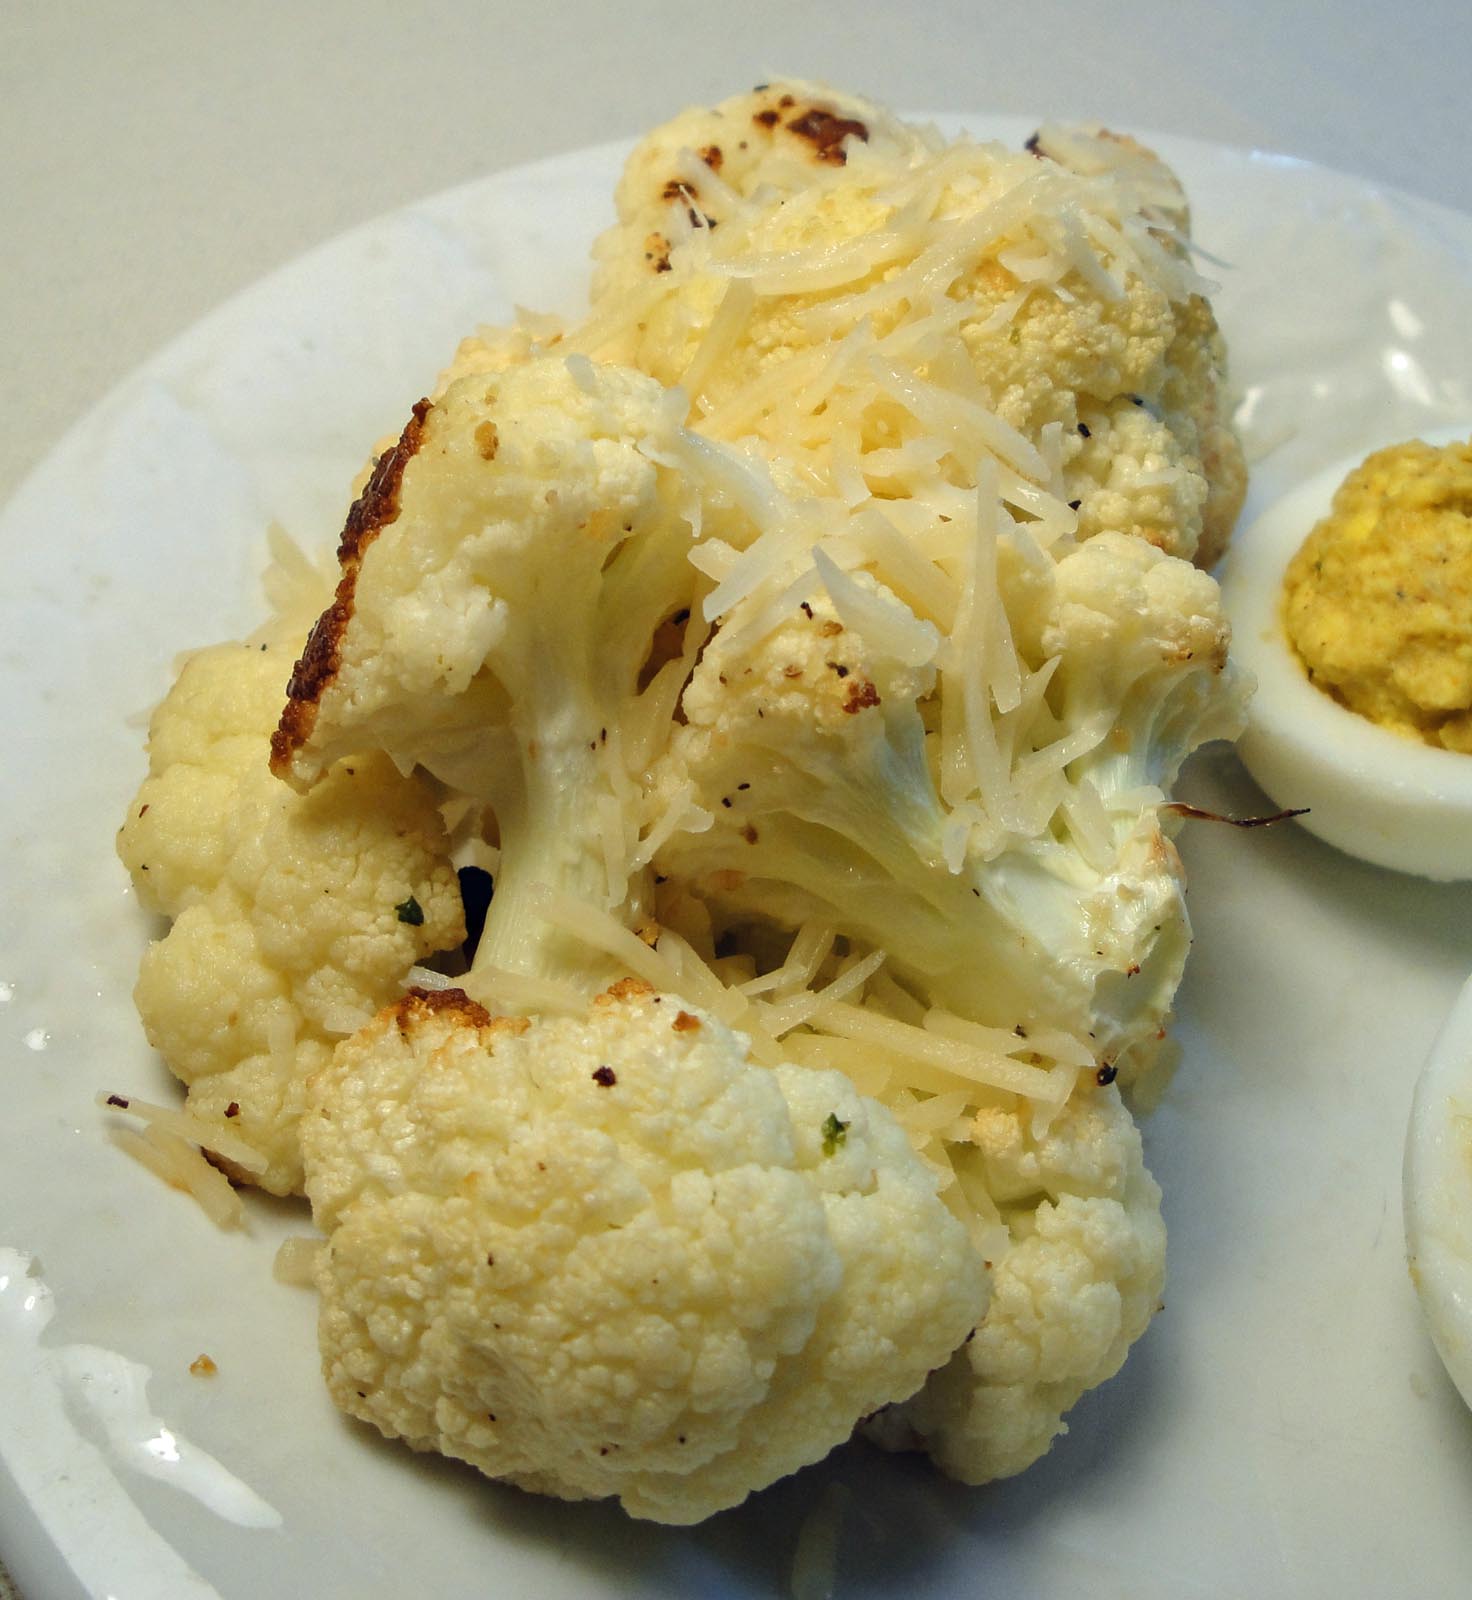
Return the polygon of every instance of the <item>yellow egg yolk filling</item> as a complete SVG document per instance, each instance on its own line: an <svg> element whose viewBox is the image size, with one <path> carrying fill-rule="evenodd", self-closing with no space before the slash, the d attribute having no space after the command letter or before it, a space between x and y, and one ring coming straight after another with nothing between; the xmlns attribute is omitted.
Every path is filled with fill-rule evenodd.
<svg viewBox="0 0 1472 1600"><path fill-rule="evenodd" d="M1313 683L1349 709L1397 733L1457 752L1472 754L1472 441L1436 448L1417 440L1375 452L1350 474L1336 492L1330 514L1318 523L1288 566L1284 582L1283 619L1286 635Z"/></svg>

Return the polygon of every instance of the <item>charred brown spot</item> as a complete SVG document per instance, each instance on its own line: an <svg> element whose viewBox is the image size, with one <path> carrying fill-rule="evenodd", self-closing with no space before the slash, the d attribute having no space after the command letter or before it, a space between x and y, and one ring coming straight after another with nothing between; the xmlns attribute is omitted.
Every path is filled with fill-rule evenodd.
<svg viewBox="0 0 1472 1600"><path fill-rule="evenodd" d="M1106 1063L1099 1066L1096 1072L1096 1081L1100 1087L1108 1086L1117 1078L1117 1067L1111 1063Z"/></svg>
<svg viewBox="0 0 1472 1600"><path fill-rule="evenodd" d="M115 1094L108 1094L106 1105L123 1110L129 1109L130 1103L128 1098Z"/></svg>
<svg viewBox="0 0 1472 1600"><path fill-rule="evenodd" d="M677 1032L686 1032L697 1031L701 1026L700 1018L682 1009L677 1015L672 1025L673 1030Z"/></svg>
<svg viewBox="0 0 1472 1600"><path fill-rule="evenodd" d="M742 828L742 837L749 845L755 845L758 841L758 832L755 826L749 823Z"/></svg>
<svg viewBox="0 0 1472 1600"><path fill-rule="evenodd" d="M231 1100L225 1109L224 1116L228 1119L233 1119L239 1116L240 1112L240 1106L238 1102Z"/></svg>
<svg viewBox="0 0 1472 1600"><path fill-rule="evenodd" d="M339 561L345 564L360 561L364 551L384 526L390 525L399 515L402 480L405 469L422 444L425 420L432 408L430 400L422 399L412 407L412 414L396 445L379 458L367 485L349 511L338 553Z"/></svg>
<svg viewBox="0 0 1472 1600"><path fill-rule="evenodd" d="M671 271L669 256L670 244L661 233L655 232L646 237L644 254L646 261L650 262L655 273Z"/></svg>
<svg viewBox="0 0 1472 1600"><path fill-rule="evenodd" d="M864 709L880 705L880 696L874 684L868 680L856 680L848 685L843 710L848 714L855 714Z"/></svg>
<svg viewBox="0 0 1472 1600"><path fill-rule="evenodd" d="M786 127L792 132L811 141L818 159L829 164L844 165L847 158L842 144L851 135L867 143L869 136L867 125L855 119L842 118L829 111L815 108L787 122Z"/></svg>
<svg viewBox="0 0 1472 1600"><path fill-rule="evenodd" d="M461 1012L469 1018L480 1012L477 1022L482 1026L493 1020L488 1012L459 988L429 989L414 987L409 989L401 1005L431 1013L437 1013L442 1011Z"/></svg>
<svg viewBox="0 0 1472 1600"><path fill-rule="evenodd" d="M502 1024L523 1024L514 1031L525 1031L527 1018L496 1018L459 988L428 990L414 986L408 990L395 1008L401 1032L408 1021L443 1013L460 1016L469 1025L486 1028Z"/></svg>
<svg viewBox="0 0 1472 1600"><path fill-rule="evenodd" d="M498 429L493 421L487 420L479 424L474 431L474 440L481 457L488 461L495 459L499 445Z"/></svg>
<svg viewBox="0 0 1472 1600"><path fill-rule="evenodd" d="M770 129L779 122L779 113L769 108L755 113L753 117L753 122L760 126Z"/></svg>
<svg viewBox="0 0 1472 1600"><path fill-rule="evenodd" d="M718 172L722 166L724 157L720 146L712 144L699 151L700 159L713 171Z"/></svg>
<svg viewBox="0 0 1472 1600"><path fill-rule="evenodd" d="M605 1004L619 1001L639 999L654 994L653 987L645 980L632 976L627 976L617 980L595 999L595 1004Z"/></svg>
<svg viewBox="0 0 1472 1600"><path fill-rule="evenodd" d="M271 739L271 768L281 776L289 768L292 755L310 738L321 697L339 671L343 636L354 612L356 581L363 554L381 530L398 519L403 473L422 443L425 420L432 407L428 400L418 401L396 445L379 457L368 483L348 513L337 555L342 571L333 601L314 626L287 686L288 701Z"/></svg>
<svg viewBox="0 0 1472 1600"><path fill-rule="evenodd" d="M605 1088L614 1086L617 1082L616 1074L610 1066L602 1064L591 1075L593 1081Z"/></svg>
<svg viewBox="0 0 1472 1600"><path fill-rule="evenodd" d="M662 192L662 199L669 202L682 201L690 201L698 198L698 190L681 179L673 178L666 183Z"/></svg>

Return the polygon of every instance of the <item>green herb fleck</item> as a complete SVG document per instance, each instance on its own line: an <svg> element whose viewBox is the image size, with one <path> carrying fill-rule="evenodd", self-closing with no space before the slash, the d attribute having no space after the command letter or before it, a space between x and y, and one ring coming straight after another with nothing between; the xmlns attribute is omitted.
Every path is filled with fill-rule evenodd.
<svg viewBox="0 0 1472 1600"><path fill-rule="evenodd" d="M835 1113L830 1112L822 1126L823 1150L824 1156L832 1156L845 1143L847 1130L850 1124L837 1118Z"/></svg>
<svg viewBox="0 0 1472 1600"><path fill-rule="evenodd" d="M424 921L424 912L416 898L411 894L406 900L395 907L399 921L413 926L421 926Z"/></svg>

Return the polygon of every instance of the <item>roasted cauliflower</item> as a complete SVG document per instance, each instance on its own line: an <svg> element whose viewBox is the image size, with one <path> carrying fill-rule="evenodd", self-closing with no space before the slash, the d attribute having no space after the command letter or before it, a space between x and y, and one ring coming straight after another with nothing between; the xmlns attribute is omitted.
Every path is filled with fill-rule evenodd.
<svg viewBox="0 0 1472 1600"><path fill-rule="evenodd" d="M678 117L634 149L596 258L589 314L473 334L372 467L345 523L335 592L310 627L283 614L265 652L223 647L194 660L155 720L151 775L121 840L144 902L177 920L146 959L138 999L151 1035L199 1102L271 1151L270 1187L304 1187L328 1242L317 1262L322 1360L336 1402L388 1433L565 1499L615 1495L635 1516L695 1521L824 1453L860 1426L889 1448L921 1448L968 1483L1018 1473L1050 1446L1079 1395L1112 1375L1160 1302L1165 1232L1126 1094L1154 1081L1190 938L1169 788L1193 748L1239 730L1246 697L1209 567L1241 506L1245 469L1225 415L1223 346L1191 257L1185 195L1153 153L1107 130L1046 127L1020 152L911 127L868 101L791 81ZM456 867L491 873L489 911L463 950ZM290 679L275 663L282 638L301 642Z"/></svg>

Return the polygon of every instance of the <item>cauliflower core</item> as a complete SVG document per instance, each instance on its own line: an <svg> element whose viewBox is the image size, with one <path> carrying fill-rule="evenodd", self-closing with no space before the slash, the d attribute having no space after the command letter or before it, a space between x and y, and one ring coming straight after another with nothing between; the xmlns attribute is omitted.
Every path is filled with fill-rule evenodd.
<svg viewBox="0 0 1472 1600"><path fill-rule="evenodd" d="M303 1139L314 1216L331 1240L319 1267L323 1368L342 1408L423 1449L435 1448L529 1489L573 1499L616 1495L634 1515L692 1523L828 1452L867 1414L911 1394L973 1328L986 1299L982 1266L895 1122L839 1074L750 1064L741 1037L677 999L629 981L600 997L587 1016L537 1020L494 1018L457 991L414 993L343 1045L315 1079Z"/></svg>
<svg viewBox="0 0 1472 1600"><path fill-rule="evenodd" d="M463 377L436 402L419 406L400 443L379 465L369 511L350 524L337 598L319 621L293 679L272 754L277 773L305 790L336 760L363 747L387 750L404 770L418 765L495 812L499 857L496 886L478 961L521 972L581 970L587 957L546 934L525 902L534 884L549 881L604 908L619 906L627 890L628 868L617 868L641 819L623 733L660 625L673 615L689 616L698 576L691 564L693 500L676 473L659 464L677 444L678 420L664 391L640 373L543 355L497 376ZM667 674L650 688L663 714L643 719L658 731L668 722L679 680Z"/></svg>

